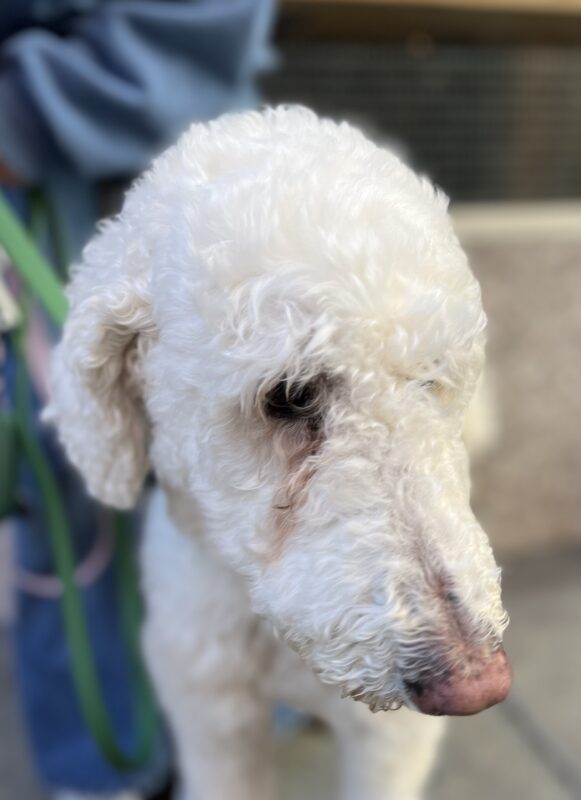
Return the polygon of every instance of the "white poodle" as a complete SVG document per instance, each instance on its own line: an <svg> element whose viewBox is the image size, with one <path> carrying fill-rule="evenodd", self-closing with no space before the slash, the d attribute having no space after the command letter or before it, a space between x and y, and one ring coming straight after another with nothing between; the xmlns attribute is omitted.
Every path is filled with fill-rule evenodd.
<svg viewBox="0 0 581 800"><path fill-rule="evenodd" d="M69 289L71 312L52 368L52 399L49 411L69 454L97 498L120 509L132 507L151 468L162 488L153 502L142 555L147 611L143 642L153 678L175 736L187 800L265 800L273 798L271 707L276 698L314 713L331 724L340 746L342 800L418 800L443 727L436 715L474 713L504 698L510 685L510 668L500 642L507 619L501 603L499 575L488 541L470 509L468 463L461 427L483 363L485 320L478 287L448 219L446 198L402 163L349 126L321 119L301 107L225 116L210 125L194 125L130 190L121 215L105 224L87 248Z"/></svg>

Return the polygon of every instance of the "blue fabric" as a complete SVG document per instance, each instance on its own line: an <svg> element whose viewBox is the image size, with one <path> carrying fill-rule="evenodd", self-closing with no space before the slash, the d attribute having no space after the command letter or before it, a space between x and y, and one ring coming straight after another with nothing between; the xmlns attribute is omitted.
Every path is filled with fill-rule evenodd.
<svg viewBox="0 0 581 800"><path fill-rule="evenodd" d="M65 169L88 179L108 178L137 172L192 120L207 120L227 110L251 106L256 100L251 78L270 57L265 43L272 11L271 0L112 0L96 3L90 14L70 14L82 3L52 3L60 13L51 19L53 29L30 28L3 41L0 64L0 156L29 181L42 181ZM30 7L30 24L38 20L39 1L3 0L0 16L17 6ZM54 31L60 21L61 31Z"/></svg>
<svg viewBox="0 0 581 800"><path fill-rule="evenodd" d="M59 599L43 599L20 591L17 596L17 624L13 631L16 671L34 758L46 784L59 788L72 788L82 791L115 791L130 786L145 793L158 789L167 777L170 766L170 753L165 739L158 742L152 762L145 768L128 774L119 772L104 761L91 737L87 733L72 680L69 653L66 645ZM97 580L82 593L85 612L100 680L105 692L108 709L116 728L119 743L126 752L134 752L132 693L132 677L127 663L125 645L119 622L117 586L114 564L110 564ZM63 460L60 450L48 432L36 429L36 433L49 457L52 468L67 503L68 518L74 531L74 543L78 563L89 554L97 539L99 514L96 504L87 497L81 482ZM25 468L21 477L19 495L26 511L18 520L17 557L19 565L37 574L52 574L54 565L44 520L44 513L33 477Z"/></svg>
<svg viewBox="0 0 581 800"><path fill-rule="evenodd" d="M0 158L29 183L39 184L46 191L68 243L71 257L75 257L91 232L98 212L96 181L137 173L192 121L207 120L222 112L255 105L254 74L269 62L268 37L275 0L2 0L0 7ZM59 604L20 592L14 635L17 671L29 737L40 775L49 786L95 792L156 788L170 765L166 745L161 745L150 768L123 775L109 766L97 751L82 721L72 684ZM83 594L102 682L122 742L129 743L132 712L128 705L130 679L120 638L114 579L111 568ZM47 431L37 429L37 435L51 460L71 516L77 554L80 558L94 543L97 511ZM26 497L27 513L18 520L18 563L39 573L53 572L43 513L32 477L24 471L20 489Z"/></svg>

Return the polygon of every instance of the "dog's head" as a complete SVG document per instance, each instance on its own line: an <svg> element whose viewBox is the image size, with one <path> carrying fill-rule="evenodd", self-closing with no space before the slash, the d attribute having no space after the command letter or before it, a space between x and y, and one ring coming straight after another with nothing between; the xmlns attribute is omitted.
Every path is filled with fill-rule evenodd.
<svg viewBox="0 0 581 800"><path fill-rule="evenodd" d="M255 606L325 681L378 709L409 702L431 713L470 713L502 698L511 680L500 644L506 617L500 600L499 575L487 538L470 510L468 465L461 427L482 366L485 322L478 287L451 227L444 198L397 159L348 126L323 121L303 109L280 109L223 118L208 126L194 126L129 193L121 216L107 224L88 246L70 287L71 313L54 359L50 410L66 448L96 497L121 508L133 505L149 466L183 509L194 508L199 531L246 580Z"/></svg>

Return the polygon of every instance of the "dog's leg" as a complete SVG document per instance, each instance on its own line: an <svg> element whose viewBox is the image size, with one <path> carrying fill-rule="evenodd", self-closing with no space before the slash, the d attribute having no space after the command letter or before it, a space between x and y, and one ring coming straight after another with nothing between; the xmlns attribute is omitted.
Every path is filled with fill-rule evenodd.
<svg viewBox="0 0 581 800"><path fill-rule="evenodd" d="M250 611L248 599L240 579L212 556L202 544L179 533L165 515L162 500L158 495L151 504L148 515L142 561L147 611L143 634L143 645L152 678L175 740L183 800L272 800L274 793L271 723L271 698L262 694L262 678L271 654L272 636Z"/></svg>
<svg viewBox="0 0 581 800"><path fill-rule="evenodd" d="M202 642L199 637L193 649L188 648L193 663L188 664L184 642L174 641L153 624L147 623L144 634L144 643L150 668L160 701L169 721L176 746L183 800L272 800L274 793L271 723L271 704L260 697L258 690L259 672L254 680L248 678L244 652L234 651L230 645L223 648L211 641Z"/></svg>
<svg viewBox="0 0 581 800"><path fill-rule="evenodd" d="M189 695L182 694L170 708L167 703L167 691L165 705L171 716L172 728L176 743L180 780L182 787L181 800L271 800L274 796L274 774L271 755L270 715L258 705L252 706L246 687L239 687L238 692L229 687L222 694L195 692L190 691Z"/></svg>
<svg viewBox="0 0 581 800"><path fill-rule="evenodd" d="M434 761L445 723L443 718L423 716L404 708L398 711L373 713L357 703L357 714L351 708L335 726L340 752L341 778L341 800L420 800Z"/></svg>

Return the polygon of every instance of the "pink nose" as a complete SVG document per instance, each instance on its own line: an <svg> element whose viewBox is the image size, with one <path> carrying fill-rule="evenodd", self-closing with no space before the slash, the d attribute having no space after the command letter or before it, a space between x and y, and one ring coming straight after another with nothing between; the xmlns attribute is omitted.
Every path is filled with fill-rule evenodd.
<svg viewBox="0 0 581 800"><path fill-rule="evenodd" d="M468 715L477 713L501 701L507 696L512 684L512 668L503 649L499 649L486 661L474 663L466 673L452 673L436 680L419 683L409 684L408 688L412 701L419 711L432 715Z"/></svg>

